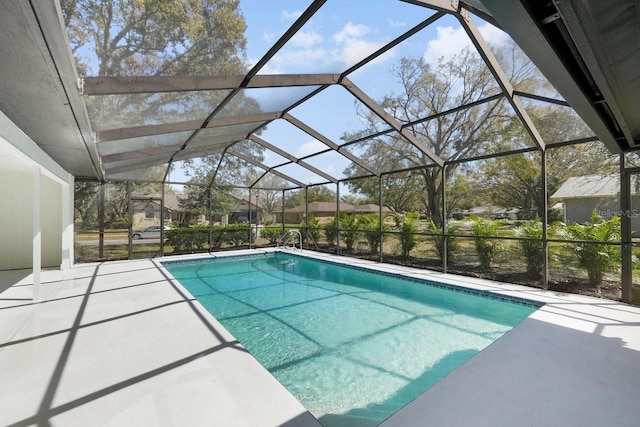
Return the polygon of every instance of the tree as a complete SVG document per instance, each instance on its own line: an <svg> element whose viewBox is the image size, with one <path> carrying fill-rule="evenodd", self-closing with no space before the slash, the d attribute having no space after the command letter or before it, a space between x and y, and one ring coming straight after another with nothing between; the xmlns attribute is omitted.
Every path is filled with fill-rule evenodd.
<svg viewBox="0 0 640 427"><path fill-rule="evenodd" d="M542 207L543 187L541 169L541 157L537 151L530 153L518 154L487 160L480 169L486 188L486 197L492 201L491 205L500 206L508 208L515 208L519 210L518 216L522 219L531 219L543 217Z"/></svg>
<svg viewBox="0 0 640 427"><path fill-rule="evenodd" d="M85 228L90 228L97 222L97 208L99 183L91 181L76 181L74 187L74 215L76 219L80 219Z"/></svg>
<svg viewBox="0 0 640 427"><path fill-rule="evenodd" d="M282 209L282 192L281 188L287 188L287 184L285 180L269 173L257 183L255 192L258 206L262 208L266 214L270 216Z"/></svg>
<svg viewBox="0 0 640 427"><path fill-rule="evenodd" d="M79 64L81 73L103 76L205 74L227 74L236 73L244 68L246 41L244 34L246 24L239 8L239 0L101 0L60 0L61 7L72 50Z"/></svg>
<svg viewBox="0 0 640 427"><path fill-rule="evenodd" d="M236 199L231 194L233 189L229 186L217 185L212 185L210 192L205 185L191 185L185 187L185 197L179 199L179 205L181 210L191 215L209 215L209 209L211 206L211 214L216 215L228 215L232 210L236 203Z"/></svg>
<svg viewBox="0 0 640 427"><path fill-rule="evenodd" d="M433 67L422 58L403 58L392 73L401 85L402 93L386 95L380 102L383 108L397 120L404 124L411 123L408 128L418 140L424 143L439 157L451 161L495 151L499 148L518 144L509 133L502 132L516 117L511 113L509 104L503 101L487 102L471 108L463 109L427 120L421 120L428 116L489 97L499 90L494 78L480 56L467 48L448 60L442 59ZM434 164L429 157L414 147L398 134L391 133L369 139L359 144L365 151L364 157L378 170L397 170L418 166L429 166ZM422 178L425 197L421 200L435 223L439 225L441 221L440 199L442 192L441 170L437 167L424 167L414 171ZM503 62L511 65L506 71L508 76L519 83L530 80L534 69L527 66L522 54L512 45L494 52L500 57L510 56L513 60ZM344 135L343 139L348 141L385 130L386 124L382 124L374 113L360 109L359 116L368 124L363 131ZM452 174L456 167L454 163L445 169L447 179ZM346 176L355 176L356 167L352 166L345 171ZM358 181L353 181L354 186L359 185Z"/></svg>
<svg viewBox="0 0 640 427"><path fill-rule="evenodd" d="M447 211L450 215L456 208L463 209L469 209L483 204L484 191L485 189L482 181L477 179L471 175L469 169L471 169L468 164L462 164L457 167L455 172L448 177L447 184Z"/></svg>
<svg viewBox="0 0 640 427"><path fill-rule="evenodd" d="M308 200L308 204L315 201L326 202L336 202L336 193L332 190L324 186L313 186L307 188ZM304 206L305 202L305 189L299 189L301 190L288 191L285 197L285 208L291 208Z"/></svg>
<svg viewBox="0 0 640 427"><path fill-rule="evenodd" d="M376 202L365 196L363 196L359 194L348 194L344 195L341 195L340 200L341 198L341 203L342 202L354 205L361 205L369 203L376 203Z"/></svg>
<svg viewBox="0 0 640 427"><path fill-rule="evenodd" d="M402 172L386 175L382 178L383 204L394 212L401 213L420 210L420 195L423 190L423 185L419 176L410 172ZM379 204L379 182L378 178L363 178L365 179L352 180L345 182L350 188L363 194L362 198L367 202L375 204ZM348 169L353 170L353 165Z"/></svg>
<svg viewBox="0 0 640 427"><path fill-rule="evenodd" d="M541 155L537 152L512 155L487 160L480 168L484 181L487 197L496 204L505 207L514 207L520 209L520 218L527 219L541 218L544 214L542 207L543 187L541 171ZM610 154L599 141L557 148L547 150L547 187L550 196L570 177L598 173L614 173L617 167L617 159ZM526 108L545 142L562 142L580 138L591 133L584 123L570 108L544 103L529 103Z"/></svg>

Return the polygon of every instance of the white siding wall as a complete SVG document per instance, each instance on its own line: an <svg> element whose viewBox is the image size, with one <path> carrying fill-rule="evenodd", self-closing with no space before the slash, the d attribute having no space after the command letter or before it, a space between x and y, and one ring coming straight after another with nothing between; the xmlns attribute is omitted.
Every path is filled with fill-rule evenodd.
<svg viewBox="0 0 640 427"><path fill-rule="evenodd" d="M2 169L2 177L0 181L0 270L27 268L31 268L32 264L32 208L33 204L32 197L32 180L31 168L21 169L9 163L10 159L0 160L0 169Z"/></svg>
<svg viewBox="0 0 640 427"><path fill-rule="evenodd" d="M41 205L42 255L42 267L60 267L62 259L62 185L49 178L42 176L42 183Z"/></svg>
<svg viewBox="0 0 640 427"><path fill-rule="evenodd" d="M28 269L32 267L33 207L33 177L31 168L21 168L16 166L15 159L11 160L5 158L0 160L0 167L2 174L0 181L0 270L21 269ZM59 267L62 260L62 207L61 184L42 175L41 209L42 251L42 267Z"/></svg>
<svg viewBox="0 0 640 427"><path fill-rule="evenodd" d="M73 255L73 177L64 170L43 151L0 111L0 270L19 269L31 269L33 265L33 245L34 165L38 165L41 175L40 185L41 223L41 267L70 267Z"/></svg>

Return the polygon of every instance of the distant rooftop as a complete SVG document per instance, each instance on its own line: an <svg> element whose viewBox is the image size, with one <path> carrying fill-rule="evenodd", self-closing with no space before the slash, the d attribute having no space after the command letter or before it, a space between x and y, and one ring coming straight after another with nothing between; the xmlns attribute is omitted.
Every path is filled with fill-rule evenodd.
<svg viewBox="0 0 640 427"><path fill-rule="evenodd" d="M619 175L612 174L610 175L595 174L568 178L561 186L551 197L551 199L579 198L596 197L608 197L618 195L620 190L620 180Z"/></svg>

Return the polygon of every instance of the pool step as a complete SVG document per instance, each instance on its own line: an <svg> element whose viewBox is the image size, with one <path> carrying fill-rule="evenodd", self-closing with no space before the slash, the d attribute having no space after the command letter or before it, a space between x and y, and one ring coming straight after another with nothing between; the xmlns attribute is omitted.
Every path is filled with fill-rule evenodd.
<svg viewBox="0 0 640 427"><path fill-rule="evenodd" d="M326 415L320 418L320 422L327 425L345 427L375 427L401 408L396 404L389 404L381 403L379 404L373 404L365 408L356 408L344 414L338 415Z"/></svg>

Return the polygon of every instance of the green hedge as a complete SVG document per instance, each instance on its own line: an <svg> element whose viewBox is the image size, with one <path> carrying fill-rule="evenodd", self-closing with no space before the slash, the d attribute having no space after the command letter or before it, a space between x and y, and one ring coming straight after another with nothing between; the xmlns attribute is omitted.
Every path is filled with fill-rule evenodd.
<svg viewBox="0 0 640 427"><path fill-rule="evenodd" d="M211 228L211 241L209 241L210 231L210 227L179 228L173 229L166 232L168 242L173 248L174 252L179 252L209 249L209 250L221 248L225 244L234 247L245 245L249 242L250 236L249 232L253 233L248 224L233 224L226 226L216 226Z"/></svg>
<svg viewBox="0 0 640 427"><path fill-rule="evenodd" d="M262 229L260 234L262 238L269 240L269 243L272 245L276 244L279 238L283 235L283 231L281 227L266 227Z"/></svg>
<svg viewBox="0 0 640 427"><path fill-rule="evenodd" d="M127 221L115 221L110 223L108 228L115 229L128 229L129 227L129 222Z"/></svg>

